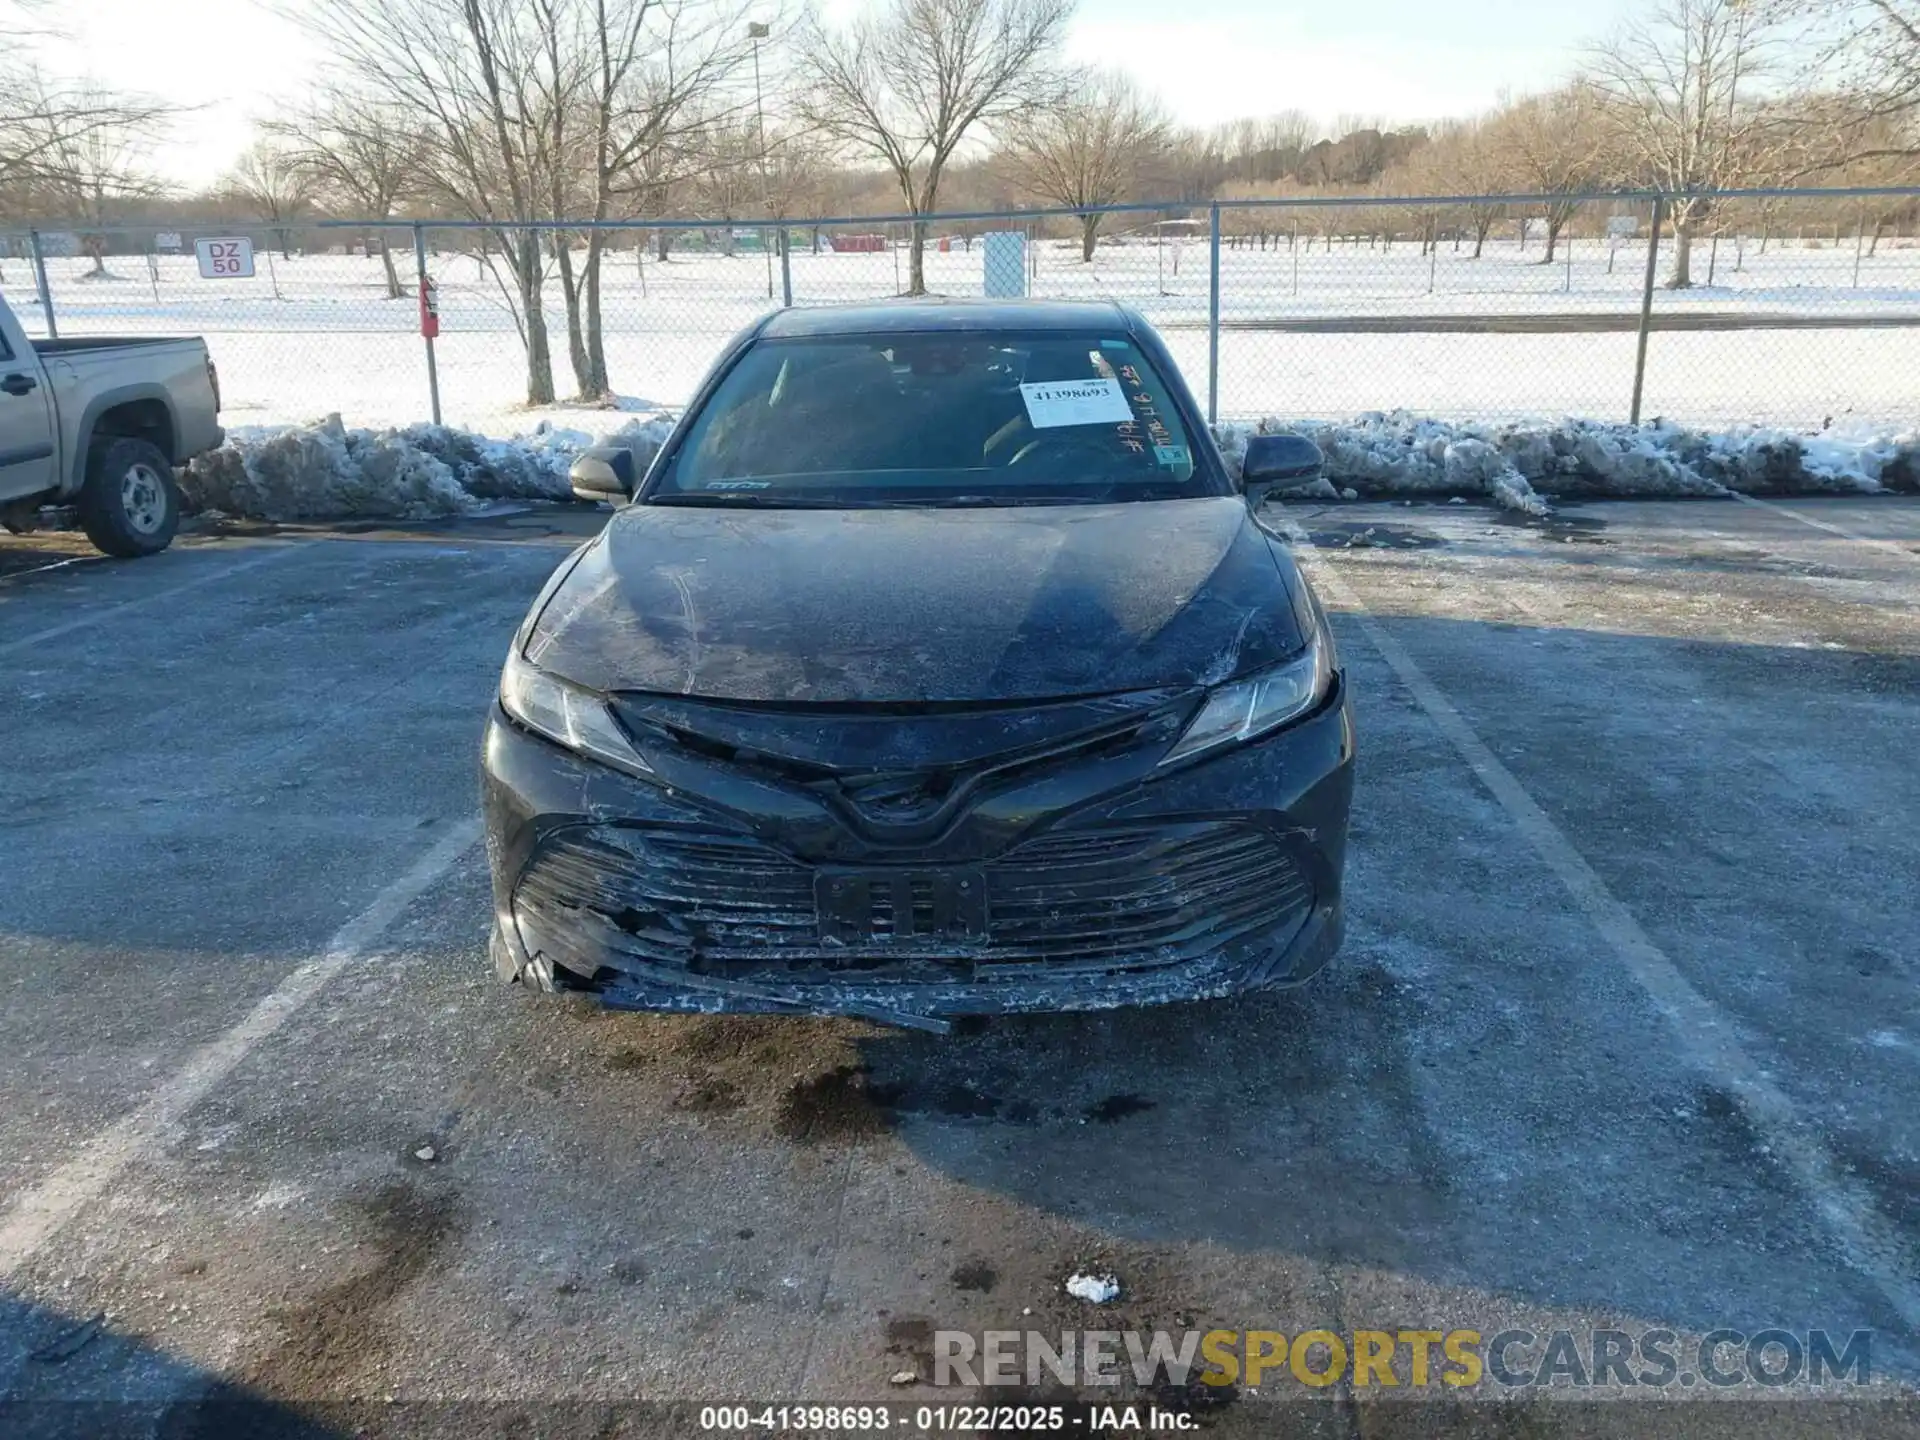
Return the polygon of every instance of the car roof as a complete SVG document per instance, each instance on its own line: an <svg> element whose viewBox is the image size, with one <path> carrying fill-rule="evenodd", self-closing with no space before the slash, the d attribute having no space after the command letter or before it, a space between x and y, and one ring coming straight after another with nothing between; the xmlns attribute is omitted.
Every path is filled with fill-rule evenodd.
<svg viewBox="0 0 1920 1440"><path fill-rule="evenodd" d="M928 297L814 307L786 308L773 313L758 333L767 339L886 333L985 332L1081 332L1122 326L1129 334L1135 329L1132 314L1112 301L993 300Z"/></svg>

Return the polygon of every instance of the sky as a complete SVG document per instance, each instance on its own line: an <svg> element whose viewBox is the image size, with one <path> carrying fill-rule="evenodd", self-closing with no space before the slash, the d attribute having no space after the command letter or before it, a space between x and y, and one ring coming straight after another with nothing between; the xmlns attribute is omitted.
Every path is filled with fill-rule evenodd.
<svg viewBox="0 0 1920 1440"><path fill-rule="evenodd" d="M1505 92L1519 94L1550 87L1573 67L1581 41L1606 33L1637 0L1322 0L1082 0L1068 43L1070 59L1122 68L1159 94L1177 120L1200 125L1297 108L1328 122L1349 114L1407 123L1483 109ZM37 47L47 70L153 94L186 108L150 162L167 178L188 188L211 184L226 171L249 140L249 122L295 100L323 59L299 25L282 13L302 0L187 0L68 0L46 13L67 35ZM829 0L829 14L843 14L869 0Z"/></svg>

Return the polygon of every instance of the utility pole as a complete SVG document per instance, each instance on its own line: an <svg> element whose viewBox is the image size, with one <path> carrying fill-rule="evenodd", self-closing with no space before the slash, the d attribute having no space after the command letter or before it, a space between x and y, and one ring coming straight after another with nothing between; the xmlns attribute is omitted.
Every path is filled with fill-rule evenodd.
<svg viewBox="0 0 1920 1440"><path fill-rule="evenodd" d="M757 146L763 193L763 207L771 220L773 209L767 163L767 147L765 134L760 59L760 42L770 36L770 27L765 22L749 22L748 31L752 49L755 86ZM769 242L776 239L774 230L764 228L761 233L767 268L767 295L770 301L774 296L773 256ZM784 246L783 234L778 241Z"/></svg>

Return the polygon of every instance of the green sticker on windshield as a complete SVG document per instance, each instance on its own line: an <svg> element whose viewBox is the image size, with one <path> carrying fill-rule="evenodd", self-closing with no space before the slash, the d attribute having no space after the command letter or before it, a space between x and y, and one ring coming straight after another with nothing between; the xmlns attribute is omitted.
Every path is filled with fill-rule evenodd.
<svg viewBox="0 0 1920 1440"><path fill-rule="evenodd" d="M1165 467L1176 468L1189 462L1189 452L1186 446L1179 445L1155 445L1153 449L1157 463Z"/></svg>

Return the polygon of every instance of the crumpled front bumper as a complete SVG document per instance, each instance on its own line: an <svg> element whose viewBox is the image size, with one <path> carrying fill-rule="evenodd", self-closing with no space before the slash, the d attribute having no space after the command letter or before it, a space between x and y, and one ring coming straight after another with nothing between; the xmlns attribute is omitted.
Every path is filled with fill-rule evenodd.
<svg viewBox="0 0 1920 1440"><path fill-rule="evenodd" d="M1208 998L1305 981L1332 957L1342 936L1342 873L1352 780L1353 732L1343 686L1319 713L1272 735L1036 821L1017 845L980 861L1003 897L1023 885L1032 896L1046 862L1077 845L1137 836L1142 864L1129 881L1124 861L1099 874L1121 917L1132 894L1160 896L1190 884L1203 912L1233 845L1259 886L1219 890L1220 936L1203 924L1163 924L1150 945L1129 952L1123 933L1105 951L1086 951L1084 915L1074 932L1083 949L1050 955L1043 904L1028 914L1026 939L908 953L896 963L876 953L840 953L801 928L812 862L780 844L783 820L808 802L767 787L743 797L751 808L731 809L595 765L523 731L494 711L483 746L483 791L495 904L494 964L502 979L591 994L610 1007L690 1013L740 1012L848 1015L944 1030L942 1017L1088 1010ZM1218 834L1217 854L1192 848ZM762 907L733 915L729 899Z"/></svg>

